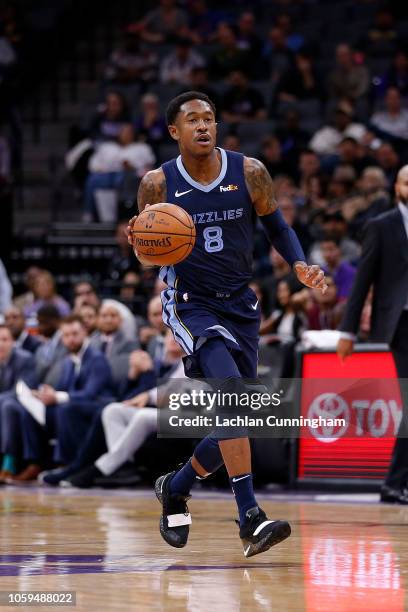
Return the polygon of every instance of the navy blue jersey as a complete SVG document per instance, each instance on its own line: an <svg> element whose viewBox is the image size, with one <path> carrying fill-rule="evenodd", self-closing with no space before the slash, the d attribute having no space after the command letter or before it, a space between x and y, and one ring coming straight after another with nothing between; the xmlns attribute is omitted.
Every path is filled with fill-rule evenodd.
<svg viewBox="0 0 408 612"><path fill-rule="evenodd" d="M182 262L173 266L166 266L161 269L160 276L168 285L182 291L199 291L200 293L235 292L246 286L252 277L252 264L254 221L254 209L245 183L243 161L243 154L220 149L222 164L219 176L209 185L202 185L190 177L183 165L181 156L162 165L166 180L167 192L167 202L176 204L186 210L192 216L196 229L196 242L191 254Z"/></svg>

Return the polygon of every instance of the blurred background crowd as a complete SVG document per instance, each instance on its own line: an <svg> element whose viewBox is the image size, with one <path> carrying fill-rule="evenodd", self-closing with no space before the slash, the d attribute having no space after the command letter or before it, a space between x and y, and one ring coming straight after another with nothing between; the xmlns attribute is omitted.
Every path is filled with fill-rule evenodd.
<svg viewBox="0 0 408 612"><path fill-rule="evenodd" d="M125 236L126 220L134 214L136 189L144 173L179 153L169 137L163 115L167 102L178 93L192 89L206 92L218 106L218 145L261 159L274 179L276 194L285 220L296 230L310 263L317 263L326 271L329 288L324 296L299 286L287 263L269 245L261 228L257 228L252 286L262 306L260 373L290 378L295 372L295 349L306 330L337 330L354 278L365 222L394 206L393 186L398 169L408 161L408 14L402 2L371 0L257 0L253 1L171 0L107 3L44 0L0 3L0 315L0 393L2 481L29 482L54 461L70 468L49 478L52 485L80 474L78 486L87 486L123 467L155 429L149 411L133 425L128 406L154 409L157 382L180 375L181 354L164 330L158 296L163 287L155 269L143 268L135 258ZM40 399L48 406L70 403L72 389L86 393L79 398L81 416L70 424L69 411L58 410L62 422L41 427L30 421L13 393L15 381L23 376L30 388L44 386ZM93 370L81 382L79 374L90 350L100 355L103 373ZM369 338L371 305L369 296L360 320L359 341ZM67 372L67 355L77 353L83 347L78 373ZM140 434L135 449L126 441L136 429ZM117 433L110 441L103 432L113 429ZM120 446L120 461L111 459ZM99 384L87 389L95 376Z"/></svg>

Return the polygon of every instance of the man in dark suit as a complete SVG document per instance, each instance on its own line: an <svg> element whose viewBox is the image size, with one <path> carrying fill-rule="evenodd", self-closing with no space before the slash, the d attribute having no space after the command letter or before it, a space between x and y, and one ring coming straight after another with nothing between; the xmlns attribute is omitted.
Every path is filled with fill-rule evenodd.
<svg viewBox="0 0 408 612"><path fill-rule="evenodd" d="M7 424L4 420L8 410L8 403L16 403L15 394L15 388L16 384L19 380L23 380L28 386L36 386L35 362L31 353L14 347L14 340L10 329L5 325L0 325L0 427L1 451L4 455L2 466L0 473L0 481L3 482L5 478L11 476L15 468L15 463L12 457L9 456L10 450L7 445L8 437Z"/></svg>
<svg viewBox="0 0 408 612"><path fill-rule="evenodd" d="M26 330L26 320L22 310L13 305L6 310L4 314L5 323L12 333L15 343L16 348L22 349L34 354L42 343L38 337L29 334Z"/></svg>
<svg viewBox="0 0 408 612"><path fill-rule="evenodd" d="M373 296L370 339L373 342L384 342L389 344L394 358L399 379L408 379L408 164L399 171L395 187L398 204L396 208L373 219L367 224L364 236L361 260L340 328L343 333L337 345L337 352L342 360L352 353L364 303L371 285L373 285ZM408 504L408 442L407 425L408 397L404 396L403 417L395 444L388 474L381 490L381 501Z"/></svg>
<svg viewBox="0 0 408 612"><path fill-rule="evenodd" d="M57 308L51 304L46 304L39 309L37 313L39 336L45 340L35 353L36 369L39 382L55 387L58 382L61 372L62 361L67 354L67 350L62 342L60 329L61 316Z"/></svg>
<svg viewBox="0 0 408 612"><path fill-rule="evenodd" d="M128 365L130 353L139 348L139 343L137 339L131 340L126 336L121 328L123 321L120 311L113 303L102 304L99 312L97 325L98 331L93 337L91 341L92 346L104 353L107 358L112 370L113 378L115 384L120 386L127 377Z"/></svg>
<svg viewBox="0 0 408 612"><path fill-rule="evenodd" d="M105 356L90 345L86 329L82 320L78 315L70 315L61 321L61 340L69 353L63 362L60 379L56 388L44 384L34 394L46 407L46 423L44 428L33 419L30 413L21 407L19 411L23 442L23 456L28 464L27 468L13 479L7 481L15 484L34 480L41 471L41 464L47 449L47 443L50 438L57 437L56 460L62 463L69 463L75 459L77 451L93 422L105 404L113 398L111 369Z"/></svg>

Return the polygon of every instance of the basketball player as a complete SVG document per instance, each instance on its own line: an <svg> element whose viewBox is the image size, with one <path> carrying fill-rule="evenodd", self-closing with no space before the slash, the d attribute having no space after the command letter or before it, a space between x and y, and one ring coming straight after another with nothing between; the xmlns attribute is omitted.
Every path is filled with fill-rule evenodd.
<svg viewBox="0 0 408 612"><path fill-rule="evenodd" d="M216 109L211 100L201 92L186 92L173 99L168 105L166 116L170 136L179 144L179 157L163 164L161 168L148 172L142 179L138 194L139 213L149 205L162 202L174 203L185 209L193 218L196 228L195 247L187 259L177 265L161 267L160 276L169 287L162 292L163 318L186 353L185 368L187 376L223 380L221 391L238 393L248 391L245 380L257 378L257 357L260 310L257 298L248 285L252 275L254 215L258 214L272 243L293 268L299 280L308 287L326 290L324 274L318 266L308 266L296 234L285 222L275 199L272 179L260 161L216 147ZM159 477L155 486L156 494L163 507L160 525L161 535L169 545L180 548L186 546L191 518L186 503L195 480L207 477L225 463L239 512L239 532L246 558L262 552L291 535L289 522L268 520L256 501L253 489L249 440L246 434L228 439L216 433L203 439L196 448L193 457L180 469ZM134 217L129 223L128 233L134 221Z"/></svg>

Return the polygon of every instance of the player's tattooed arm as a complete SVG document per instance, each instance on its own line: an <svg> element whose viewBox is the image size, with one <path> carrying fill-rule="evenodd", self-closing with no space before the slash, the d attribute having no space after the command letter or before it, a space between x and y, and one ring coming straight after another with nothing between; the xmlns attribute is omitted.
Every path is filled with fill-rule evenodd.
<svg viewBox="0 0 408 612"><path fill-rule="evenodd" d="M246 184L254 206L259 217L273 213L278 207L275 196L273 180L262 162L254 158L244 157L244 172Z"/></svg>
<svg viewBox="0 0 408 612"><path fill-rule="evenodd" d="M147 206L158 203L165 202L167 193L165 177L163 170L161 168L147 172L144 176L140 183L137 197L138 211L139 215ZM129 244L133 246L132 235L132 228L137 216L137 214L129 220L126 232Z"/></svg>
<svg viewBox="0 0 408 612"><path fill-rule="evenodd" d="M161 168L153 170L146 173L141 180L137 196L137 201L139 213L143 211L147 205L166 202L166 182L163 170Z"/></svg>

